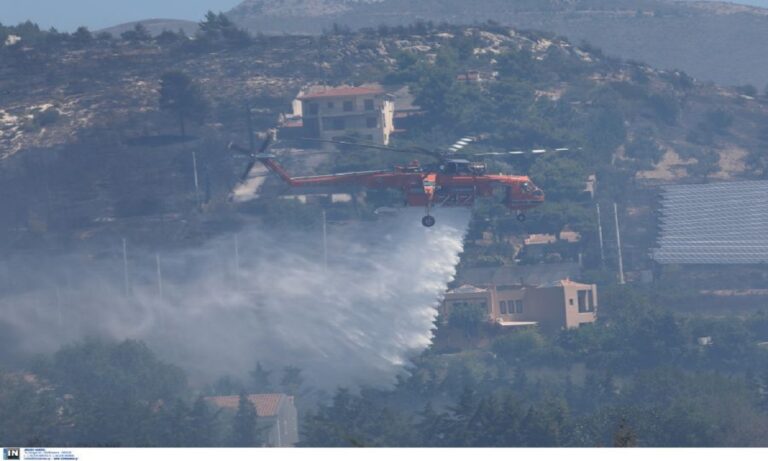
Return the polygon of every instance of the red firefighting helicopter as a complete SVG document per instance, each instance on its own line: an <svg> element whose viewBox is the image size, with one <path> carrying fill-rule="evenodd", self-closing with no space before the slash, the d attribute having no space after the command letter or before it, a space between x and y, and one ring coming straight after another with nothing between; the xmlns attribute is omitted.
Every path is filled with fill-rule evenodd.
<svg viewBox="0 0 768 461"><path fill-rule="evenodd" d="M394 167L394 169L340 173L316 176L292 177L276 160L276 156L265 152L275 138L271 130L257 152L252 152L231 142L228 148L249 156L250 160L242 179L246 180L256 162L260 162L269 170L275 173L289 186L298 193L310 193L320 190L324 192L354 189L394 189L402 192L407 206L425 207L425 214L421 223L428 228L437 222L430 212L434 206L463 207L472 207L477 197L501 196L503 204L509 209L515 211L518 220L524 221L526 211L544 202L546 194L526 176L487 173L485 163L457 157L458 151L479 137L464 137L444 152L421 149L402 149L372 144L335 140L301 138L307 141L325 142L343 145L399 152L426 154L436 158L438 164L422 166L416 159L407 165ZM478 156L533 155L547 153L546 148L528 151L491 152L473 155ZM569 148L558 148L555 152L568 152Z"/></svg>

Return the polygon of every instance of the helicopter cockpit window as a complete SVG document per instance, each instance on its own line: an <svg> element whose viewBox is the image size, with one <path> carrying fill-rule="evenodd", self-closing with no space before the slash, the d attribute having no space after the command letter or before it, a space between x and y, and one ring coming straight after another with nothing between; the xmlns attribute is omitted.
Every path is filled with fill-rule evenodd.
<svg viewBox="0 0 768 461"><path fill-rule="evenodd" d="M445 173L454 174L470 174L470 168L468 163L460 162L449 162L446 166Z"/></svg>
<svg viewBox="0 0 768 461"><path fill-rule="evenodd" d="M531 183L527 182L523 182L521 185L521 191L524 193L528 193L532 190Z"/></svg>

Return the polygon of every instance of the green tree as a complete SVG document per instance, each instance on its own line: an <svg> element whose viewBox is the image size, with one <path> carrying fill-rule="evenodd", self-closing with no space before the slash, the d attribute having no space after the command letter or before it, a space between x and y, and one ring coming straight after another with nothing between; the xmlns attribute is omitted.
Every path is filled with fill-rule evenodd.
<svg viewBox="0 0 768 461"><path fill-rule="evenodd" d="M221 12L217 14L212 11L208 11L203 21L199 23L199 27L196 36L199 41L208 45L222 44L236 47L247 46L250 42L250 37L247 32L237 27L226 15Z"/></svg>
<svg viewBox="0 0 768 461"><path fill-rule="evenodd" d="M187 37L183 30L179 30L178 32L168 31L170 30L164 30L157 36L156 40L159 45L166 46L173 45L187 40Z"/></svg>
<svg viewBox="0 0 768 461"><path fill-rule="evenodd" d="M583 193L586 183L587 173L580 162L561 154L545 154L537 158L530 170L529 174L533 181L544 190L549 200L576 199Z"/></svg>
<svg viewBox="0 0 768 461"><path fill-rule="evenodd" d="M238 409L233 418L232 431L232 446L239 447L254 447L259 446L257 423L258 416L255 407L250 401L245 393L241 393L239 397Z"/></svg>
<svg viewBox="0 0 768 461"><path fill-rule="evenodd" d="M702 128L711 130L721 134L725 134L733 123L734 119L733 115L724 109L720 108L720 109L713 110L706 113L703 122L701 122Z"/></svg>
<svg viewBox="0 0 768 461"><path fill-rule="evenodd" d="M87 27L81 26L72 34L71 39L74 43L80 46L85 46L91 44L94 40L93 36Z"/></svg>
<svg viewBox="0 0 768 461"><path fill-rule="evenodd" d="M515 332L502 336L494 340L492 346L493 351L509 363L534 361L541 358L547 346L545 339L538 331L532 330L522 330L524 331Z"/></svg>
<svg viewBox="0 0 768 461"><path fill-rule="evenodd" d="M158 444L154 416L163 402L174 402L186 388L185 374L178 368L160 361L146 345L137 341L127 341L116 343L93 340L88 340L61 349L54 355L52 363L40 371L56 385L57 393L72 395L71 399L65 400L62 411L71 422L67 427L67 435L78 445L105 445L137 446Z"/></svg>
<svg viewBox="0 0 768 461"><path fill-rule="evenodd" d="M638 134L632 141L627 144L625 151L627 156L637 161L641 169L650 169L661 160L664 152L649 134Z"/></svg>
<svg viewBox="0 0 768 461"><path fill-rule="evenodd" d="M27 446L60 445L59 441L55 439L58 416L56 403L53 392L49 389L47 383L42 382L30 375L4 373L0 372L0 421L5 421L0 426L0 443L5 446Z"/></svg>
<svg viewBox="0 0 768 461"><path fill-rule="evenodd" d="M203 397L199 397L195 402L190 412L190 428L185 446L208 447L215 446L219 441L217 437L219 428L218 425L217 415L212 412Z"/></svg>
<svg viewBox="0 0 768 461"><path fill-rule="evenodd" d="M488 309L474 303L464 303L462 304L454 304L449 315L448 320L449 325L464 332L466 337L472 337L478 334L481 326L488 320Z"/></svg>
<svg viewBox="0 0 768 461"><path fill-rule="evenodd" d="M680 111L680 106L678 101L674 94L666 93L656 93L648 96L647 101L648 105L653 109L658 117L664 122L670 125L676 124Z"/></svg>
<svg viewBox="0 0 768 461"><path fill-rule="evenodd" d="M146 28L142 23L137 23L133 29L125 31L121 35L122 39L129 42L136 43L148 42L152 40L152 36Z"/></svg>
<svg viewBox="0 0 768 461"><path fill-rule="evenodd" d="M250 373L253 389L257 393L268 393L273 391L273 387L270 378L272 371L265 369L260 362L257 362L256 367Z"/></svg>
<svg viewBox="0 0 768 461"><path fill-rule="evenodd" d="M586 139L590 151L596 154L595 162L601 162L610 161L614 152L626 139L627 134L624 124L624 115L613 106L619 104L616 100L609 100L605 102L606 106L596 111L589 117L585 131Z"/></svg>
<svg viewBox="0 0 768 461"><path fill-rule="evenodd" d="M172 402L164 403L159 409L155 410L155 417L158 421L158 426L152 435L152 445L157 445L165 447L182 447L189 446L189 436L192 430L192 422L190 408L183 399L177 399Z"/></svg>
<svg viewBox="0 0 768 461"><path fill-rule="evenodd" d="M304 382L304 378L301 375L301 369L294 366L288 366L283 369L283 375L280 382L281 387L283 391L290 395L297 395Z"/></svg>
<svg viewBox="0 0 768 461"><path fill-rule="evenodd" d="M186 125L185 121L190 118L199 122L202 122L208 110L208 104L199 86L193 82L191 78L185 73L177 71L164 73L161 79L161 83L159 105L161 110L167 111L173 113L178 119L181 135L186 137Z"/></svg>
<svg viewBox="0 0 768 461"><path fill-rule="evenodd" d="M560 202L548 201L534 209L528 214L529 218L526 223L530 230L541 233L546 233L553 234L559 239L560 233L567 227L572 230L583 233L593 231L596 226L596 218L591 208L589 208L579 203L567 201Z"/></svg>
<svg viewBox="0 0 768 461"><path fill-rule="evenodd" d="M686 166L686 171L691 175L695 177L704 178L720 170L719 162L720 158L719 154L715 151L711 149L707 149L696 156L696 163L691 164Z"/></svg>

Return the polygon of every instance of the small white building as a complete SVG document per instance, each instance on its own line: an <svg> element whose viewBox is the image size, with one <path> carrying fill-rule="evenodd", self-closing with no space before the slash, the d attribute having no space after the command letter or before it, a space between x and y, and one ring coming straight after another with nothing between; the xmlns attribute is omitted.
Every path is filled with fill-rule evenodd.
<svg viewBox="0 0 768 461"><path fill-rule="evenodd" d="M394 130L394 106L393 97L377 84L357 87L347 86L336 87L316 86L300 93L294 103L294 115L301 115L304 136L313 138L330 139L347 136L358 135L365 141L387 145Z"/></svg>

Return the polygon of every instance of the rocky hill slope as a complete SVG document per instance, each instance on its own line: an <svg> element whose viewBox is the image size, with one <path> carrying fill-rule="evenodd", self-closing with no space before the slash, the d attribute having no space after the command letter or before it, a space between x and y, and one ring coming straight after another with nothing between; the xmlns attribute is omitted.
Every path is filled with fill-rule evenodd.
<svg viewBox="0 0 768 461"><path fill-rule="evenodd" d="M662 69L681 69L697 78L730 85L753 84L762 89L768 84L768 61L765 57L764 44L768 42L768 9L718 2L687 2L663 0L479 0L471 2L455 0L423 0L416 2L405 0L246 0L228 13L231 18L253 32L272 33L320 33L336 24L353 28L408 24L419 20L457 24L483 23L489 20L523 29L535 29L552 32L565 36L575 43L585 40L609 54L642 61Z"/></svg>
<svg viewBox="0 0 768 461"><path fill-rule="evenodd" d="M510 59L518 59L512 69L531 68L539 75L523 86L536 94L533 106L509 121L511 129L525 129L530 120L542 119L545 143L547 126L556 127L558 114L568 111L579 121L616 114L622 136L611 156L618 165L650 146L661 156L635 175L638 180L684 181L690 176L726 179L765 174L767 100L715 85L698 83L683 74L617 60L548 35L525 33L502 27L446 27L434 29L414 27L396 31L296 36L257 37L247 44L201 48L199 41L161 42L92 41L85 45L68 42L59 46L17 44L0 48L0 184L3 242L20 248L24 239L55 235L68 241L88 240L106 232L113 239L127 231L126 223L141 218L141 225L130 225L130 232L141 233L147 227L145 239L164 238L184 240L197 216L197 201L223 205L244 163L225 149L228 140L245 140L245 109L250 108L259 131L275 125L279 113L290 111L290 101L303 86L313 83L337 84L384 80L403 75L404 56L426 65L447 49L463 50L464 56L455 64L460 70L480 69L485 73L508 72ZM178 138L176 118L158 109L160 78L167 71L184 71L200 86L212 109L202 125L191 125L189 138ZM481 129L497 122L502 114L485 114L469 119ZM202 190L195 194L191 152L196 152ZM691 167L705 160L716 167L697 172ZM577 124L569 129L576 139L582 136ZM615 112L595 111L606 104ZM196 227L197 233L210 231Z"/></svg>

